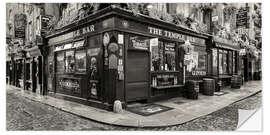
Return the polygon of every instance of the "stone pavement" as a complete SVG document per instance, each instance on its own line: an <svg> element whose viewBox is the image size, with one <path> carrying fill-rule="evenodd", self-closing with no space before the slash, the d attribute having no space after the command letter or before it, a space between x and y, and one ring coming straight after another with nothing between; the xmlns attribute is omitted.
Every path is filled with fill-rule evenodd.
<svg viewBox="0 0 270 135"><path fill-rule="evenodd" d="M174 109L168 111L153 115L149 116L143 116L132 113L128 111L124 111L123 113L119 114L112 112L107 111L73 102L55 98L48 96L43 96L33 93L24 91L12 86L7 86L7 92L10 92L19 96L22 96L31 100L35 101L55 107L59 109L79 116L99 122L108 124L113 125L135 127L162 127L176 125L184 123L205 115L209 114L225 107L237 101L241 100L254 94L262 90L262 81L250 81L243 86L239 89L231 89L227 88L222 90L230 93L220 96L209 96L199 95L199 100L192 100L186 99L182 97L173 98L169 100L165 101L155 102L155 104L158 104L174 108ZM176 104L175 102L184 102L180 104Z"/></svg>

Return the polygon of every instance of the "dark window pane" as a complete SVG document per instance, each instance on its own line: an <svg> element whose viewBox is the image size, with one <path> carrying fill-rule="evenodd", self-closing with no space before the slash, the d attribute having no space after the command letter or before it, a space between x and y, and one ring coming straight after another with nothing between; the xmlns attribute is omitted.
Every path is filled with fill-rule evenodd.
<svg viewBox="0 0 270 135"><path fill-rule="evenodd" d="M76 71L79 72L85 72L86 70L86 51L84 50L79 50L81 51L76 51L75 60L76 58Z"/></svg>

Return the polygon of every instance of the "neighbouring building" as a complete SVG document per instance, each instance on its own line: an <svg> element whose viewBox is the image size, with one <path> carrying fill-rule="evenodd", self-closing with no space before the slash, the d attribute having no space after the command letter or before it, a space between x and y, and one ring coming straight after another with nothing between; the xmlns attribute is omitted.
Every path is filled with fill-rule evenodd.
<svg viewBox="0 0 270 135"><path fill-rule="evenodd" d="M46 23L48 22L52 15L59 19L57 12L57 4L21 3L7 3L6 8L7 13L6 18L7 29L6 33L7 37L7 56L7 67L7 83L11 84L24 89L29 90L34 92L43 93L43 84L45 83L43 80L44 63L43 50L44 43L43 42L43 36L46 31Z"/></svg>

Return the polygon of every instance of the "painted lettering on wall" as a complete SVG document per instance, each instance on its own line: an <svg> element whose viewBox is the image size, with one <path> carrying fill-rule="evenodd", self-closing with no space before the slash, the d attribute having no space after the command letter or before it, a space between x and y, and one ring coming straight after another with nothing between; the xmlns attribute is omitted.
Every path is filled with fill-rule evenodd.
<svg viewBox="0 0 270 135"><path fill-rule="evenodd" d="M191 42L197 43L203 45L205 44L205 40L203 39L191 36L185 35L178 33L174 32L161 29L152 27L149 26L148 28L148 32L152 34L160 36L164 36L172 39L187 40L189 40Z"/></svg>
<svg viewBox="0 0 270 135"><path fill-rule="evenodd" d="M202 76L206 75L206 71L192 71L192 75L195 76Z"/></svg>
<svg viewBox="0 0 270 135"><path fill-rule="evenodd" d="M95 31L95 26L93 25L89 25L91 26L87 26L77 30L73 32L73 37L79 36L86 33Z"/></svg>
<svg viewBox="0 0 270 135"><path fill-rule="evenodd" d="M59 84L61 88L66 89L73 90L75 92L80 93L80 89L79 80L71 79L64 78L60 80L59 79Z"/></svg>

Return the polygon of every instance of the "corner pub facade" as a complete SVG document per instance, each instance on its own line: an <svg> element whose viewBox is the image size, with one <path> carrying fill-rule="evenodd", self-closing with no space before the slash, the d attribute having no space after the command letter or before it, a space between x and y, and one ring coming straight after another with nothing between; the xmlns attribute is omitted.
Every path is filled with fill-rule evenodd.
<svg viewBox="0 0 270 135"><path fill-rule="evenodd" d="M108 110L112 110L114 101L119 99L125 107L129 102L140 101L153 102L179 96L184 92L184 85L186 80L201 80L205 77L211 76L211 56L207 52L212 46L212 37L207 34L198 33L192 30L181 27L142 15L134 16L132 12L116 7L110 7L99 11L76 22L66 26L59 30L46 36L45 55L45 84L46 94L56 97L59 97L92 106ZM183 46L188 40L193 48L193 55L185 56ZM187 65L184 59L197 59Z"/></svg>

